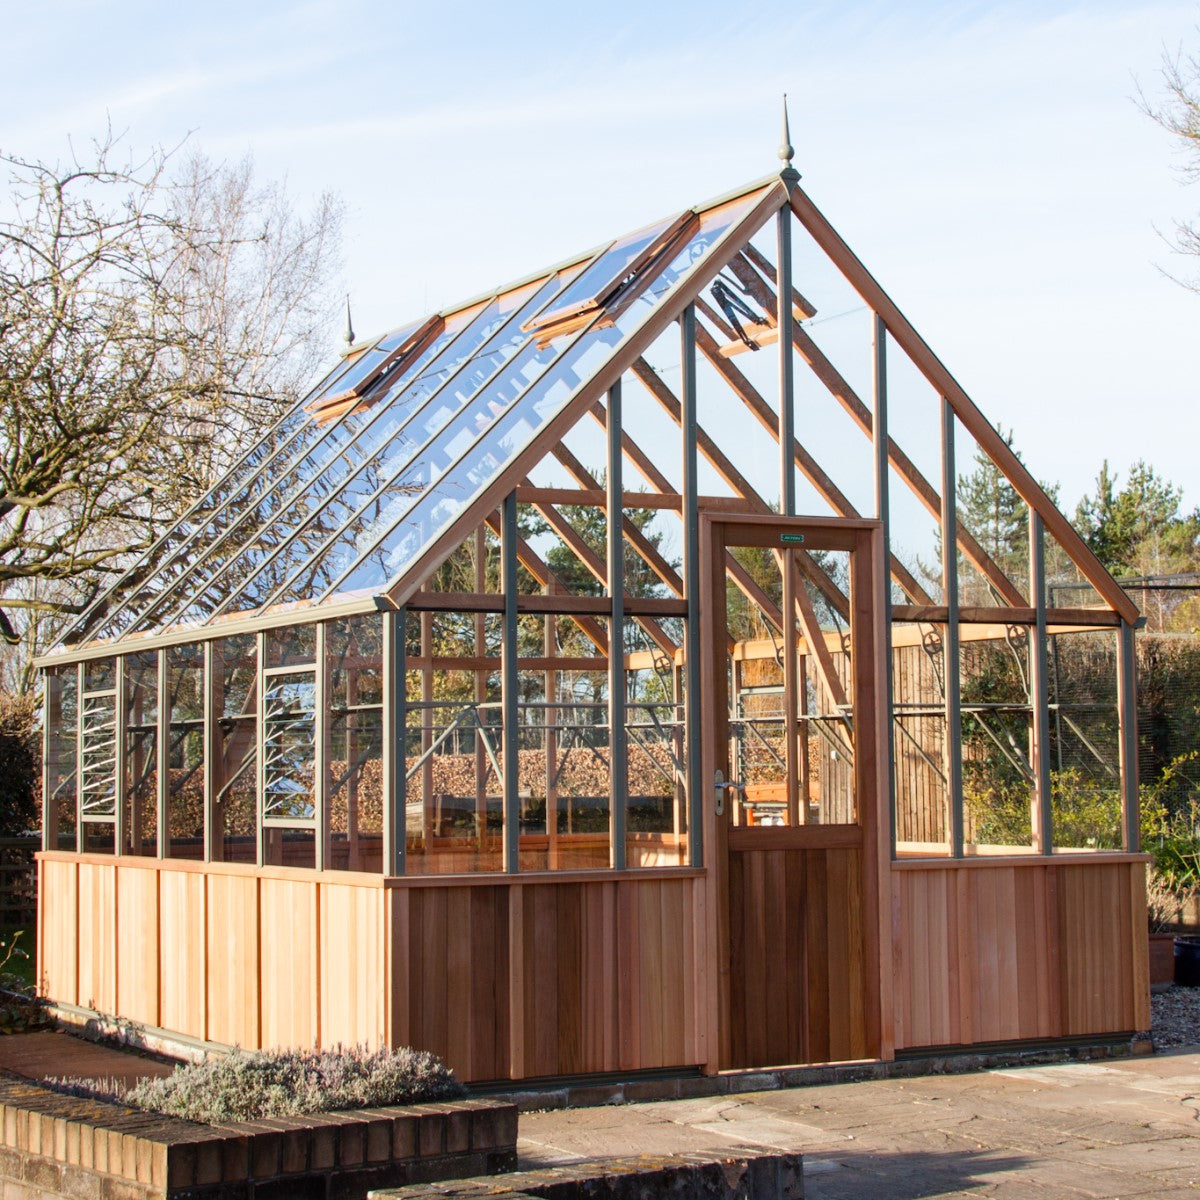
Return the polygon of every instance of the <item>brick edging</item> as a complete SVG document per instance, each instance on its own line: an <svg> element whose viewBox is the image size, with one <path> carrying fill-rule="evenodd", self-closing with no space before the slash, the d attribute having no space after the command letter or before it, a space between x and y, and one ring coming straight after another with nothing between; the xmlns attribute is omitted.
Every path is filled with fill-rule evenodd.
<svg viewBox="0 0 1200 1200"><path fill-rule="evenodd" d="M98 1175L123 1187L107 1187L100 1193L141 1198L240 1194L252 1197L258 1188L283 1181L312 1187L316 1179L338 1180L339 1189L356 1180L364 1195L369 1186L392 1186L508 1170L515 1166L517 1110L513 1103L482 1099L366 1109L220 1125L205 1125L100 1101L62 1095L29 1082L0 1078L0 1119L3 1129L0 1178L32 1184L51 1195L72 1191L71 1177Z"/></svg>

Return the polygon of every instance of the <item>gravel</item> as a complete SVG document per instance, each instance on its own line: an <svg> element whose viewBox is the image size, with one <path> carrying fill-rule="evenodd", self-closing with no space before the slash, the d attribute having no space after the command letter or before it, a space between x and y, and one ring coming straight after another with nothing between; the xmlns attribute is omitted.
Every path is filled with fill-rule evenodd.
<svg viewBox="0 0 1200 1200"><path fill-rule="evenodd" d="M1151 995L1152 1038L1156 1048L1200 1045L1200 988L1172 986L1166 990Z"/></svg>

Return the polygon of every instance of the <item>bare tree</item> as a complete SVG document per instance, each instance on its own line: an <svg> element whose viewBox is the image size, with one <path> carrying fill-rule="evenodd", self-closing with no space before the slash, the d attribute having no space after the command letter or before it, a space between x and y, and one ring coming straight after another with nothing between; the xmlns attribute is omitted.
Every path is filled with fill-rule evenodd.
<svg viewBox="0 0 1200 1200"><path fill-rule="evenodd" d="M1186 54L1181 50L1174 53L1164 53L1161 75L1166 97L1160 102L1151 101L1143 91L1138 98L1142 110L1175 138L1181 161L1180 171L1186 183L1200 182L1200 54ZM1176 252L1194 257L1200 257L1200 218L1177 222L1169 240ZM1193 291L1200 291L1200 273L1178 280Z"/></svg>
<svg viewBox="0 0 1200 1200"><path fill-rule="evenodd" d="M323 196L308 215L297 214L280 185L257 186L250 161L216 167L203 157L157 152L135 161L110 137L63 165L0 155L10 174L9 218L0 222L0 637L10 645L9 684L22 684L29 658L68 614L78 611L214 481L230 461L292 402L329 345L333 321L332 276L339 264L342 207L332 196Z"/></svg>

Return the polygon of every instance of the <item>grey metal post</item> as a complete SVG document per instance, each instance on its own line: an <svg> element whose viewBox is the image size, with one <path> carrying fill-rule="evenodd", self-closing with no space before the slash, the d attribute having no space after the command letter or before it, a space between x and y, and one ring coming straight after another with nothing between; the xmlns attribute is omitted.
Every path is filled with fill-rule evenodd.
<svg viewBox="0 0 1200 1200"><path fill-rule="evenodd" d="M885 706L887 761L879 766L885 793L889 798L888 819L891 853L895 854L896 833L894 694L892 642L892 627L889 483L889 446L886 348L887 331L883 318L873 313L873 334L872 349L874 408L872 428L875 476L875 514L882 526L882 556L876 567L880 590L879 601L883 622L883 643Z"/></svg>
<svg viewBox="0 0 1200 1200"><path fill-rule="evenodd" d="M215 828L216 764L219 733L219 715L215 710L214 661L215 657L215 643L210 639L203 643L202 654L203 674L201 690L202 702L202 724L201 735L204 758L203 771L203 860L208 863L214 860L218 832Z"/></svg>
<svg viewBox="0 0 1200 1200"><path fill-rule="evenodd" d="M83 811L83 728L84 662L75 665L76 679L76 702L75 765L76 784L75 788L76 804L75 824L76 834L76 849L81 852L85 849L84 838Z"/></svg>
<svg viewBox="0 0 1200 1200"><path fill-rule="evenodd" d="M1136 692L1137 665L1134 626L1122 621L1119 632L1118 679L1118 705L1120 725L1120 765L1125 851L1136 852L1140 850L1140 816Z"/></svg>
<svg viewBox="0 0 1200 1200"><path fill-rule="evenodd" d="M170 699L166 649L158 649L157 654L158 684L157 703L156 788L157 824L157 858L165 858L169 851L168 805L169 795Z"/></svg>
<svg viewBox="0 0 1200 1200"><path fill-rule="evenodd" d="M329 709L327 690L326 622L317 622L315 633L314 690L314 812L316 820L314 843L314 865L316 870L325 870L327 865L330 830L328 795L328 761L329 757L327 716Z"/></svg>
<svg viewBox="0 0 1200 1200"><path fill-rule="evenodd" d="M1034 776L1034 795L1033 826L1034 848L1038 854L1051 854L1053 849L1049 740L1049 700L1047 666L1047 648L1048 644L1044 544L1044 523L1039 513L1030 505L1029 510L1029 566L1030 588L1035 610L1035 623L1030 632L1030 684L1032 711L1032 765Z"/></svg>
<svg viewBox="0 0 1200 1200"><path fill-rule="evenodd" d="M941 506L943 590L947 612L946 633L943 644L944 658L946 741L945 766L951 854L955 857L963 856L963 810L958 590L956 486L954 435L955 415L950 403L943 397L941 418L942 450L942 502Z"/></svg>
<svg viewBox="0 0 1200 1200"><path fill-rule="evenodd" d="M502 503L501 572L504 607L502 648L503 780L503 855L505 872L516 874L519 869L519 763L518 698L519 680L517 660L518 646L517 500L515 491L510 491Z"/></svg>
<svg viewBox="0 0 1200 1200"><path fill-rule="evenodd" d="M609 390L607 413L607 580L611 609L608 667L609 702L608 707L610 766L610 865L615 870L626 869L627 780L626 688L624 654L624 540L622 522L623 510L622 411L621 382L619 378Z"/></svg>
<svg viewBox="0 0 1200 1200"><path fill-rule="evenodd" d="M259 631L256 635L257 724L256 789L256 808L257 818L256 841L256 864L260 867L265 864L266 852L265 801L265 765L266 743L265 714L265 678L264 674L266 638L265 632Z"/></svg>
<svg viewBox="0 0 1200 1200"><path fill-rule="evenodd" d="M115 658L114 735L114 794L115 802L114 825L114 855L120 855L124 852L127 820L125 808L127 796L126 731L128 722L127 699L125 681L125 656L121 655Z"/></svg>
<svg viewBox="0 0 1200 1200"><path fill-rule="evenodd" d="M56 849L58 822L51 801L50 777L56 765L52 765L50 732L51 724L51 701L52 679L59 692L59 720L55 727L61 729L61 686L58 682L58 672L43 671L42 676L43 687L41 744L43 765L41 806L42 812L42 850Z"/></svg>
<svg viewBox="0 0 1200 1200"><path fill-rule="evenodd" d="M402 877L406 869L406 728L407 679L405 674L407 608L384 613L382 655L386 683L383 714L384 730L382 764L384 787L384 870L388 873Z"/></svg>
<svg viewBox="0 0 1200 1200"><path fill-rule="evenodd" d="M706 793L701 779L702 763L700 728L702 703L700 691L700 581L698 503L696 321L694 305L689 304L681 317L681 402L682 464L682 513L684 533L684 580L687 614L685 670L686 674L684 717L686 762L689 862L694 867L703 866L703 797Z"/></svg>
<svg viewBox="0 0 1200 1200"><path fill-rule="evenodd" d="M788 516L796 515L796 503L794 448L794 389L793 340L791 224L793 217L790 206L785 205L777 215L778 272L777 281L777 326L778 330L780 395L778 422L781 485L780 498L781 514Z"/></svg>

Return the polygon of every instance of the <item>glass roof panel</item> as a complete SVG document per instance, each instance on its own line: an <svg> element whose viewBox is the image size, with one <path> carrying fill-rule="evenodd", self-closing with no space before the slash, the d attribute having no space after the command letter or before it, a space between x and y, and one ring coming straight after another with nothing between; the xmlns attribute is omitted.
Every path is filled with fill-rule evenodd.
<svg viewBox="0 0 1200 1200"><path fill-rule="evenodd" d="M364 521L356 545L358 560L325 588L320 600L335 594L377 593L385 589L487 485L513 459L611 357L618 346L646 321L661 301L759 200L757 193L703 214L698 231L674 254L651 285L610 324L601 317L567 345L551 369L540 373L535 383L514 393L490 385L477 404L464 411L422 454L421 458L399 483L403 490ZM553 350L553 344L538 352L543 355ZM277 599L297 599L295 592Z"/></svg>
<svg viewBox="0 0 1200 1200"><path fill-rule="evenodd" d="M293 542L279 551L259 577L251 578L240 595L222 609L245 610L262 606L297 574L308 580L324 571L324 562L335 554L357 514L393 485L396 478L485 383L504 371L518 349L529 342L516 328L521 321L547 303L561 285L562 275L543 286L523 289L495 300L482 315L469 353L455 355L457 361L443 363L392 402L400 422L380 458L348 481L346 487L310 518ZM289 594L305 584L298 582L287 588Z"/></svg>
<svg viewBox="0 0 1200 1200"><path fill-rule="evenodd" d="M682 219L678 216L663 220L619 239L604 251L597 255L576 281L550 306L531 323L531 327L544 325L594 304L602 294L622 279L636 259L648 250Z"/></svg>
<svg viewBox="0 0 1200 1200"><path fill-rule="evenodd" d="M340 436L335 426L314 426L308 411L313 402L344 387L344 381L369 361L372 370L417 327L411 324L384 337L362 352L341 361L321 382L294 405L275 427L178 522L146 557L136 571L144 579L106 616L99 600L69 631L66 639L75 640L84 633L96 637L111 636L142 622L138 619L151 603L181 578L204 551L221 540L239 515L249 509L278 476L293 472L306 455L317 450L331 435Z"/></svg>
<svg viewBox="0 0 1200 1200"><path fill-rule="evenodd" d="M242 511L236 522L195 561L176 587L145 614L145 621L156 626L175 620L203 597L202 614L207 615L305 516L335 491L341 481L368 462L390 435L394 422L392 410L369 394L330 424L315 423L331 435L320 439L317 447L285 472L278 473L266 491ZM401 383L421 374L428 363L453 343L475 312L468 310L451 317L410 361L401 361L385 379Z"/></svg>
<svg viewBox="0 0 1200 1200"><path fill-rule="evenodd" d="M569 404L659 307L763 197L771 183L700 213L689 210L619 239L591 257L439 318L406 326L339 364L146 557L139 585L87 635L108 636L211 621L257 609L293 608L329 599L379 593L390 586Z"/></svg>

